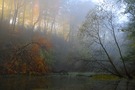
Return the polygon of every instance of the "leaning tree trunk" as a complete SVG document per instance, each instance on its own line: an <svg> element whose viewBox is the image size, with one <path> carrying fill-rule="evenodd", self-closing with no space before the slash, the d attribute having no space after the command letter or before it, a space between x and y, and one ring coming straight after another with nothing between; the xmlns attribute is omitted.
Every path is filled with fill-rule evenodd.
<svg viewBox="0 0 135 90"><path fill-rule="evenodd" d="M99 43L103 49L105 53L106 54L108 59L110 63L114 69L115 73L118 75L116 76L122 77L122 76L113 62L109 54L103 44L101 40L100 34L98 33L100 33L99 28L100 28L99 25L99 21L97 19L97 25L98 23L97 27L98 25L97 29L98 29L97 35L98 34Z"/></svg>
<svg viewBox="0 0 135 90"><path fill-rule="evenodd" d="M133 78L128 71L126 65L125 66L125 61L122 54L120 47L117 40L114 27L112 23L112 19L111 21L111 26L113 33L114 40L118 49L118 51L120 55L120 57L122 61L123 65L126 75L129 79L132 79Z"/></svg>

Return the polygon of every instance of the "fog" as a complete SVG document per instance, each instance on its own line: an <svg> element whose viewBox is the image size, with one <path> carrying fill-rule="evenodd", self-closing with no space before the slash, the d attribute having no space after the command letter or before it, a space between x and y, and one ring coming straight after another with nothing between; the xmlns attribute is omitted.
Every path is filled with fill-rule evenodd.
<svg viewBox="0 0 135 90"><path fill-rule="evenodd" d="M126 3L109 0L9 0L0 0L0 12L1 18L0 23L0 61L1 73L19 73L40 72L44 73L49 72L58 72L63 70L67 72L107 72L104 67L101 70L101 66L106 66L114 73L115 71L118 75L117 67L123 74L123 64L125 66L124 57L126 57L128 50L127 46L132 42L127 38L129 33L122 31L128 26L129 20L129 14L125 14L126 8ZM134 70L129 70L130 73ZM100 62L102 65L99 65Z"/></svg>

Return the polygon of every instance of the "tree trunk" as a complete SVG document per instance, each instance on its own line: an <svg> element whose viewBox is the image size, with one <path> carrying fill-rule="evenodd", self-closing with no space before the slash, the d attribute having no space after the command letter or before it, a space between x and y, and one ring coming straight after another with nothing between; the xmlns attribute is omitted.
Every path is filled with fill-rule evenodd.
<svg viewBox="0 0 135 90"><path fill-rule="evenodd" d="M2 0L2 8L1 19L1 23L3 21L4 13L4 4L5 0Z"/></svg>
<svg viewBox="0 0 135 90"><path fill-rule="evenodd" d="M122 76L116 67L111 58L109 54L103 44L101 40L100 34L99 33L100 33L99 29L100 29L99 25L99 21L97 21L98 26L97 24L97 26L98 32L97 31L99 42L99 43L103 49L105 53L106 54L108 59L110 63L114 69L114 70L119 77L123 77Z"/></svg>
<svg viewBox="0 0 135 90"><path fill-rule="evenodd" d="M120 53L120 57L122 61L125 72L128 78L131 79L133 78L129 73L126 67L124 58L123 57L122 52L118 43L116 36L114 27L112 23L112 19L111 21L111 25L113 33L114 40L116 45L118 49L119 55Z"/></svg>
<svg viewBox="0 0 135 90"><path fill-rule="evenodd" d="M18 7L15 11L13 19L13 32L15 29L16 25L16 21L18 13Z"/></svg>
<svg viewBox="0 0 135 90"><path fill-rule="evenodd" d="M25 21L25 15L26 7L26 3L24 1L25 4L24 5L23 16L22 26L24 27Z"/></svg>

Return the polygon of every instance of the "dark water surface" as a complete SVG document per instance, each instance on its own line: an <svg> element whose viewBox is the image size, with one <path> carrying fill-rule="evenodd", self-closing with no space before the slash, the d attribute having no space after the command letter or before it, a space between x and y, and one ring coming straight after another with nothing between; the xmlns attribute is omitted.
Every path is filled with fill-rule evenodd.
<svg viewBox="0 0 135 90"><path fill-rule="evenodd" d="M134 80L130 80L130 81L122 79L123 80L95 80L89 77L80 76L76 76L60 75L50 75L48 76L0 76L0 90L135 90L135 82Z"/></svg>

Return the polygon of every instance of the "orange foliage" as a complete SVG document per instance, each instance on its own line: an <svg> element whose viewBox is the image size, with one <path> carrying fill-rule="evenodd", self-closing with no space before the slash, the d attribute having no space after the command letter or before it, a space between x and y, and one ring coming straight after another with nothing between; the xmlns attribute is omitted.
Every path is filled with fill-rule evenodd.
<svg viewBox="0 0 135 90"><path fill-rule="evenodd" d="M34 17L38 17L39 13L39 2L40 1L36 0L34 2L33 12L34 10Z"/></svg>
<svg viewBox="0 0 135 90"><path fill-rule="evenodd" d="M37 33L33 36L33 41L31 42L35 42L37 43L33 43L26 48L26 49L21 51L21 54L16 55L14 59L4 66L9 68L8 69L8 70L4 72L8 72L8 74L12 74L19 73L28 74L33 73L40 74L44 74L48 72L49 72L50 69L48 65L47 65L45 60L47 59L45 57L44 59L41 55L40 50L42 49L47 50L47 53L51 48L52 47L49 41L44 38L44 37Z"/></svg>
<svg viewBox="0 0 135 90"><path fill-rule="evenodd" d="M52 46L50 42L46 39L44 39L46 38L42 36L38 33L37 33L33 36L33 40L34 42L38 42L40 46L45 46L47 48L45 49L50 49Z"/></svg>
<svg viewBox="0 0 135 90"><path fill-rule="evenodd" d="M46 62L47 58L42 56L41 51L41 50L49 52L49 51L51 48L52 47L50 42L44 37L43 32L41 35L41 32L35 32L28 29L29 30L20 30L22 29L18 27L16 31L12 31L11 28L3 25L3 28L1 28L0 33L0 38L3 38L0 41L0 57L1 61L0 70L0 74L16 74L21 73L25 74L36 73L42 74L49 72L49 66ZM24 47L24 46L26 45L26 47L25 48L21 48ZM36 42L37 43L32 43L32 42ZM27 45L28 43L28 47Z"/></svg>
<svg viewBox="0 0 135 90"><path fill-rule="evenodd" d="M44 49L48 51L51 47L51 44L42 36L39 35L41 34L36 33L33 38L33 41L38 43L38 45L36 44L32 45L31 51L32 51L31 55L32 55L34 66L33 65L34 71L43 73L44 72L48 72L49 71L49 67L47 66L45 62L45 58L42 58L40 54L40 49Z"/></svg>

